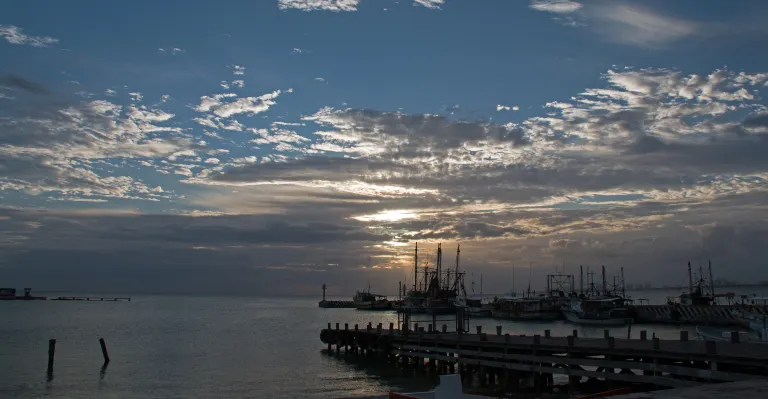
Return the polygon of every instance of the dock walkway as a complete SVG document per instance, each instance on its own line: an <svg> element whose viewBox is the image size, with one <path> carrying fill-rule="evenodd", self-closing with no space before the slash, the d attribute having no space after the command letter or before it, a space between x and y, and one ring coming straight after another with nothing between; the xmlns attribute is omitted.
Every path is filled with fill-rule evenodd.
<svg viewBox="0 0 768 399"><path fill-rule="evenodd" d="M511 389L525 384L544 389L551 388L554 374L569 376L569 384L579 384L582 378L644 384L665 387L686 387L708 382L744 381L768 376L768 345L755 343L740 343L688 340L687 333L681 335L681 340L638 339L626 340L606 335L604 339L569 337L552 337L547 330L544 335L524 336L502 335L500 325L494 334L464 334L423 331L423 327L415 331L382 328L381 324L375 327L368 325L364 330L357 327L331 328L321 330L321 341L328 345L328 349L359 355L380 356L390 361L411 365L418 370L429 366L441 373L457 370L468 383L483 386L495 385Z"/></svg>

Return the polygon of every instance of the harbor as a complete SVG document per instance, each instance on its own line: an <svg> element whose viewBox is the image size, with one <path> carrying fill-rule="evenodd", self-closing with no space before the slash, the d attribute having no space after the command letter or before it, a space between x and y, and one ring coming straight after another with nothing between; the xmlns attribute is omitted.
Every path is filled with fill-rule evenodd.
<svg viewBox="0 0 768 399"><path fill-rule="evenodd" d="M370 358L411 372L456 375L460 392L497 397L522 392L549 393L603 392L613 389L636 391L693 387L703 384L735 382L768 378L768 301L762 297L716 292L711 262L695 274L688 262L688 289L657 304L627 294L623 267L610 277L605 266L599 266L598 271L580 266L578 276L560 271L546 275L545 290L532 290L529 277L527 289L518 296L514 285L508 294L483 296L481 275L480 294L476 294L474 280L468 293L464 281L466 272L460 268L460 246L456 247L455 263L446 266L443 261L443 247L438 243L432 268L427 261L420 265L418 244L414 251L412 285L399 283L397 299L390 302L386 296L358 290L352 301L355 308L362 311L389 309L397 313L397 322L373 324L328 323L319 333L328 354ZM512 323L514 329L533 322L543 326L566 323L576 327L567 335L557 335L549 328L533 334L504 333L502 324L496 325L494 331L483 331L483 326L497 320ZM676 337L657 337L655 329L666 324L679 329ZM581 329L600 330L603 336L580 336Z"/></svg>
<svg viewBox="0 0 768 399"><path fill-rule="evenodd" d="M702 326L722 328L749 328L768 319L768 302L765 298L728 292L716 292L711 261L706 269L701 265L696 275L688 261L688 290L667 298L663 303L649 304L647 299L630 297L627 293L623 267L613 276L609 276L605 266L600 267L600 279L596 280L596 272L579 265L578 286L575 275L560 273L546 274L546 288L538 293L531 289L530 279L527 289L518 296L514 285L509 293L501 295L483 295L481 278L481 294L474 294L474 280L469 294L465 286L466 272L460 269L460 246L456 248L455 265L443 265L443 247L438 243L433 268L426 262L420 265L418 243L413 254L413 284L408 286L401 282L397 289L397 299L391 300L385 295L372 294L370 286L365 290L359 290L351 301L326 301L326 284L318 307L333 308L355 308L359 310L395 310L406 320L422 314L454 314L461 309L462 317L485 317L508 320L552 320L563 319L573 323L603 326L623 326L629 324L664 324ZM768 339L768 335L758 331L762 339Z"/></svg>

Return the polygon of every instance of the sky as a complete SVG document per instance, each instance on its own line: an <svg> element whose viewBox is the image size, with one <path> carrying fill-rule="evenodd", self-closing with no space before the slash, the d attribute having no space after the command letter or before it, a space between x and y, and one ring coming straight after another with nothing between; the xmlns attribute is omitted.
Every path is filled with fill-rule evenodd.
<svg viewBox="0 0 768 399"><path fill-rule="evenodd" d="M266 0L129 2L9 0L0 5L0 285L50 290L255 295L315 295L326 282L330 294L347 295L369 284L378 292L395 293L398 281L412 283L414 245L419 242L420 265L435 263L435 247L442 242L445 264L455 265L455 249L461 244L460 268L468 273L467 284L483 275L485 292L504 292L527 285L543 287L545 273L605 265L611 275L623 267L628 283L686 284L686 262L712 262L715 276L747 283L767 280L768 193L768 5L765 1L385 0Z"/></svg>

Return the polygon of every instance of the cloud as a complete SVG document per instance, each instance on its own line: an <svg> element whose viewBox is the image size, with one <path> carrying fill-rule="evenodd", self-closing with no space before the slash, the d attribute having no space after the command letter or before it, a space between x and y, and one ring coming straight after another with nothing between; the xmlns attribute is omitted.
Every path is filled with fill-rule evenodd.
<svg viewBox="0 0 768 399"><path fill-rule="evenodd" d="M326 82L326 79L325 79L321 77L317 77L313 79L316 81L322 82Z"/></svg>
<svg viewBox="0 0 768 399"><path fill-rule="evenodd" d="M307 12L310 11L320 11L347 12L356 11L360 0L278 0L278 6L280 10L296 9Z"/></svg>
<svg viewBox="0 0 768 399"><path fill-rule="evenodd" d="M244 75L245 73L245 69L247 69L243 66L238 65L234 65L232 66L233 70L233 74L236 75Z"/></svg>
<svg viewBox="0 0 768 399"><path fill-rule="evenodd" d="M22 28L12 25L0 25L0 37L4 38L8 42L12 44L23 45L30 45L34 47L46 47L57 43L60 41L56 38L45 36L31 36L24 34Z"/></svg>
<svg viewBox="0 0 768 399"><path fill-rule="evenodd" d="M299 48L293 48L291 52L291 54L300 54L304 52L305 51Z"/></svg>
<svg viewBox="0 0 768 399"><path fill-rule="evenodd" d="M232 86L242 88L246 85L245 84L244 80L234 80L231 82Z"/></svg>
<svg viewBox="0 0 768 399"><path fill-rule="evenodd" d="M652 48L664 47L674 42L685 38L704 33L704 25L696 22L664 15L647 8L623 2L618 1L605 3L589 9L587 15L596 21L593 27L608 40L614 42Z"/></svg>
<svg viewBox="0 0 768 399"><path fill-rule="evenodd" d="M41 96L32 108L23 106L6 108L0 114L0 190L24 191L28 194L59 194L69 198L97 196L108 197L146 199L169 198L173 193L155 193L142 181L130 176L124 176L114 173L103 174L99 164L110 164L108 160L121 159L152 158L171 154L192 146L187 140L170 136L181 129L164 125L175 116L165 111L145 107L123 106L102 100L63 104L58 100L49 100Z"/></svg>
<svg viewBox="0 0 768 399"><path fill-rule="evenodd" d="M3 76L0 76L0 86L4 86L12 89L16 89L25 91L34 94L49 94L51 93L49 89L42 85L37 83L31 82L23 78L13 75L7 75Z"/></svg>
<svg viewBox="0 0 768 399"><path fill-rule="evenodd" d="M533 0L529 7L538 11L541 11L559 14L567 14L575 12L582 8L582 4L576 1L566 0Z"/></svg>
<svg viewBox="0 0 768 399"><path fill-rule="evenodd" d="M441 9L440 6L444 5L445 1L443 0L414 0L414 6L419 5L427 8L434 9Z"/></svg>
<svg viewBox="0 0 768 399"><path fill-rule="evenodd" d="M231 98L236 98L235 94L229 93L221 95L207 96L202 96L200 104L193 109L199 112L210 112L219 117L228 118L234 115L243 113L252 114L257 114L267 111L272 106L276 104L275 100L281 93L280 89L257 97L248 97L238 98L227 103L224 99Z"/></svg>

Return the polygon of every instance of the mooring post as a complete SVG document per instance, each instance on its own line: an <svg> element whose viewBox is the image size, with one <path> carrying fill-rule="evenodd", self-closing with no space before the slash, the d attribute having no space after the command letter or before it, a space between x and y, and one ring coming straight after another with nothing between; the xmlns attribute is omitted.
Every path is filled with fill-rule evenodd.
<svg viewBox="0 0 768 399"><path fill-rule="evenodd" d="M575 338L578 338L578 330L574 329L572 332L572 336Z"/></svg>
<svg viewBox="0 0 768 399"><path fill-rule="evenodd" d="M393 328L394 326L392 322L390 322L389 325L389 329L390 335L393 331Z"/></svg>
<svg viewBox="0 0 768 399"><path fill-rule="evenodd" d="M358 329L358 324L355 324L354 327L355 332L356 332L360 331Z"/></svg>
<svg viewBox="0 0 768 399"><path fill-rule="evenodd" d="M534 345L538 345L540 344L541 336L537 334L535 335L534 336Z"/></svg>
<svg viewBox="0 0 768 399"><path fill-rule="evenodd" d="M428 326L428 332L431 333L433 332L433 324L430 323Z"/></svg>
<svg viewBox="0 0 768 399"><path fill-rule="evenodd" d="M545 339L546 338L551 338L551 330L547 329L544 332Z"/></svg>
<svg viewBox="0 0 768 399"><path fill-rule="evenodd" d="M446 333L447 331L447 326L448 325L444 324L442 326L442 333Z"/></svg>
<svg viewBox="0 0 768 399"><path fill-rule="evenodd" d="M604 332L604 339L609 339L610 335L610 331L607 329L605 329Z"/></svg>
<svg viewBox="0 0 768 399"><path fill-rule="evenodd" d="M567 337L567 343L569 347L570 347L574 345L574 336L571 335Z"/></svg>
<svg viewBox="0 0 768 399"><path fill-rule="evenodd" d="M380 334L381 334L382 330L382 323L378 323L377 328L377 333Z"/></svg>
<svg viewBox="0 0 768 399"><path fill-rule="evenodd" d="M502 334L502 326L497 324L496 329L497 336L501 336Z"/></svg>
<svg viewBox="0 0 768 399"><path fill-rule="evenodd" d="M477 325L479 326L476 326L476 330L478 335L481 334L482 330L482 326L481 325Z"/></svg>
<svg viewBox="0 0 768 399"><path fill-rule="evenodd" d="M99 338L99 341L102 353L104 360L104 364L106 364L110 362L110 360L104 338Z"/></svg>
<svg viewBox="0 0 768 399"><path fill-rule="evenodd" d="M348 323L345 323L344 326L344 330L347 331L348 331Z"/></svg>
<svg viewBox="0 0 768 399"><path fill-rule="evenodd" d="M49 376L49 380L51 378L53 370L55 353L56 339L50 339L49 341L48 354L48 359L47 372Z"/></svg>
<svg viewBox="0 0 768 399"><path fill-rule="evenodd" d="M647 331L645 330L641 330L640 333L640 340L645 341L647 340Z"/></svg>
<svg viewBox="0 0 768 399"><path fill-rule="evenodd" d="M339 325L341 324L337 323L336 322L335 327L336 331L339 331Z"/></svg>
<svg viewBox="0 0 768 399"><path fill-rule="evenodd" d="M738 331L732 331L731 334L731 342L734 343L739 343L740 341L740 336Z"/></svg>
<svg viewBox="0 0 768 399"><path fill-rule="evenodd" d="M615 346L615 337L608 337L608 345L609 349L613 349Z"/></svg>
<svg viewBox="0 0 768 399"><path fill-rule="evenodd" d="M688 331L686 330L681 330L680 333L680 341L688 341Z"/></svg>
<svg viewBox="0 0 768 399"><path fill-rule="evenodd" d="M656 350L660 349L660 341L658 337L653 337L653 349Z"/></svg>
<svg viewBox="0 0 768 399"><path fill-rule="evenodd" d="M510 341L510 335L509 333L505 333L504 336L505 338L504 339L506 344L508 344Z"/></svg>

